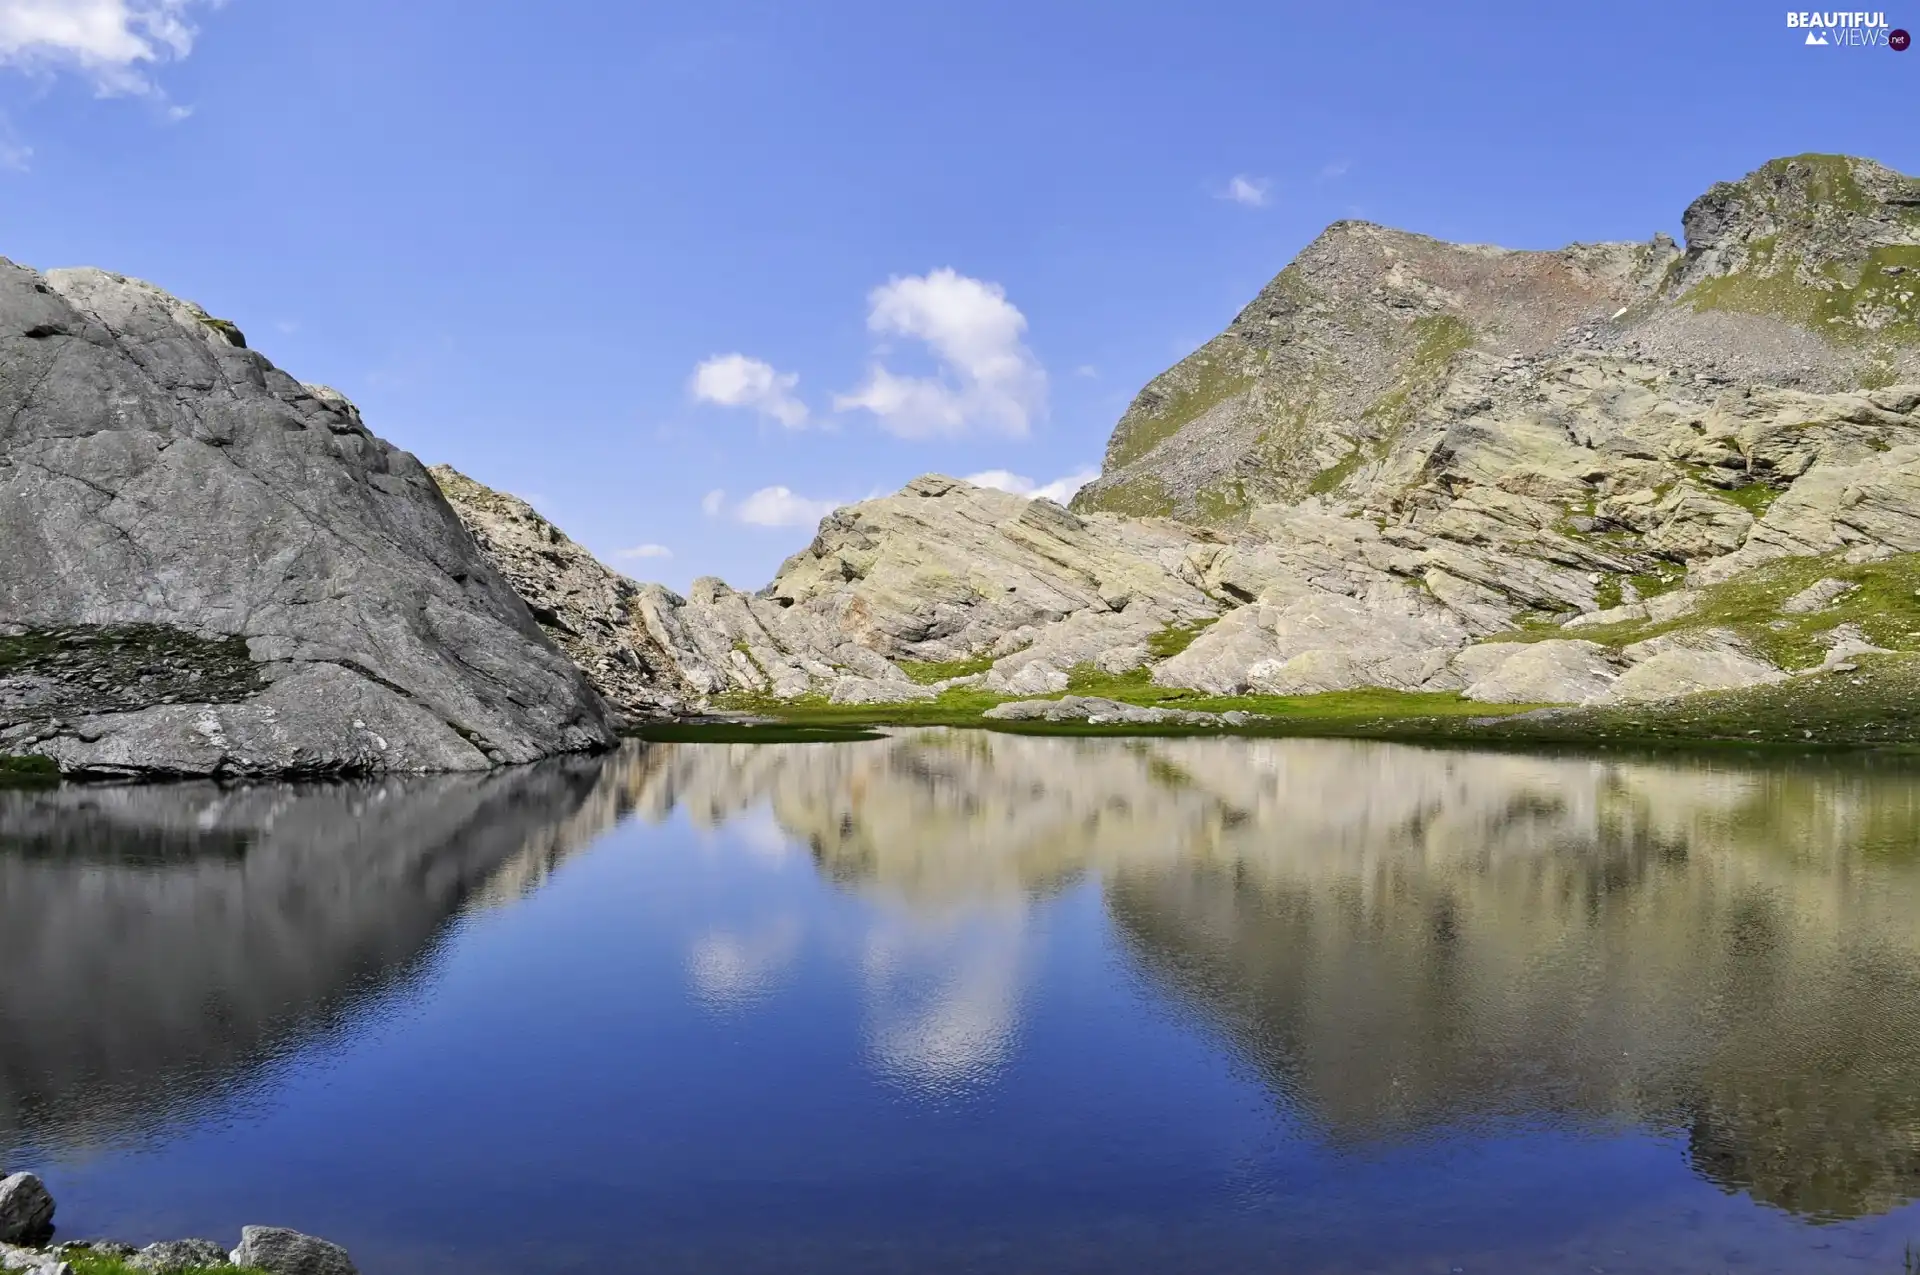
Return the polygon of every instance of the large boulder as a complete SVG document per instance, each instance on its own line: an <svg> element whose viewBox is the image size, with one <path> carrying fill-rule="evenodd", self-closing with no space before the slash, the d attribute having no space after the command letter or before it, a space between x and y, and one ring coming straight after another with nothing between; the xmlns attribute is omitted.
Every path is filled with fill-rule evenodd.
<svg viewBox="0 0 1920 1275"><path fill-rule="evenodd" d="M243 1229L241 1244L230 1254L233 1265L266 1271L270 1275L359 1275L345 1248L336 1244L286 1228L262 1226L248 1226Z"/></svg>
<svg viewBox="0 0 1920 1275"><path fill-rule="evenodd" d="M32 1173L18 1172L0 1179L0 1244L32 1244L42 1242L50 1235L55 1208L54 1200L40 1179Z"/></svg>
<svg viewBox="0 0 1920 1275"><path fill-rule="evenodd" d="M135 652L125 672L25 706L0 711L0 752L40 752L70 771L130 776L472 770L610 743L602 700L543 634L524 604L478 549L418 461L371 434L352 405L332 390L302 384L247 347L236 328L146 283L92 269L39 272L3 261L0 265L0 534L0 624L26 640L100 640ZM252 676L235 680L224 663L200 678L194 651L237 647Z"/></svg>

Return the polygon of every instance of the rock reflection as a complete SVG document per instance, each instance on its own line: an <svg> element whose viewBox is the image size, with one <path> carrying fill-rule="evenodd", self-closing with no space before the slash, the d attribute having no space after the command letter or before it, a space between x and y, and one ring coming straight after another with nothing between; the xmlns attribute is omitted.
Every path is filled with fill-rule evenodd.
<svg viewBox="0 0 1920 1275"><path fill-rule="evenodd" d="M1767 766L1698 759L1639 761L1468 753L1325 741L1081 740L922 732L866 744L739 748L672 746L653 751L643 806L688 809L710 824L766 807L835 880L909 907L935 935L976 913L994 918L986 941L950 952L951 969L920 1010L877 1030L881 1057L935 1074L949 1056L960 1071L1003 1050L1016 1014L1022 901L1096 873L1122 940L1150 977L1250 1062L1285 1101L1337 1143L1420 1137L1477 1120L1549 1121L1599 1129L1629 1122L1682 1133L1697 1171L1719 1184L1811 1218L1847 1217L1893 1209L1920 1191L1920 775L1897 767L1813 761ZM890 1004L892 949L877 959L876 1005Z"/></svg>
<svg viewBox="0 0 1920 1275"><path fill-rule="evenodd" d="M505 902L524 892L630 808L647 773L636 750L605 759L576 759L492 774L317 785L213 785L0 791L0 1149L63 1148L149 1134L184 1116L415 975L450 918L470 902Z"/></svg>

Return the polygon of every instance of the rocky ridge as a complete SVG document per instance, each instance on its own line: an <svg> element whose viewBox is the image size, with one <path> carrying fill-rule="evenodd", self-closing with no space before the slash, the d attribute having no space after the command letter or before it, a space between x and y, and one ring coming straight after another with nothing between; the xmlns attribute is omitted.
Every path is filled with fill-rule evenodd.
<svg viewBox="0 0 1920 1275"><path fill-rule="evenodd" d="M1066 509L929 474L894 495L836 510L766 588L750 596L706 578L686 597L650 590L644 623L651 657L672 665L690 704L721 694L870 704L928 699L959 685L1007 697L1061 694L1077 676L1134 677L1211 696L1311 694L1364 688L1457 692L1484 702L1625 704L1772 681L1862 655L1920 649L1912 586L1920 535L1920 183L1865 160L1803 155L1714 188L1685 211L1685 247L1665 238L1534 253L1452 244L1352 221L1331 226L1214 341L1146 387L1114 432L1102 476ZM1818 605L1780 609L1821 575L1843 587Z"/></svg>
<svg viewBox="0 0 1920 1275"><path fill-rule="evenodd" d="M0 261L0 544L0 754L38 753L72 774L136 777L475 769L608 745L613 737L603 703L579 673L546 639L522 602L476 546L417 461L371 434L350 402L327 388L301 384L248 347L238 329L146 283L92 269L38 272Z"/></svg>

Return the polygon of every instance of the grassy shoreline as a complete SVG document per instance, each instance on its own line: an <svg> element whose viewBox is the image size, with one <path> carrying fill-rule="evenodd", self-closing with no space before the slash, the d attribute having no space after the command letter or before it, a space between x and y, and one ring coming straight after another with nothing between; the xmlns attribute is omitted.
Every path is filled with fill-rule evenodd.
<svg viewBox="0 0 1920 1275"><path fill-rule="evenodd" d="M707 722L682 722L641 727L633 732L641 738L709 742L814 742L866 738L889 728L956 727L1035 735L1167 737L1203 736L1355 738L1519 748L1578 746L1672 749L1859 750L1920 754L1920 655L1861 656L1851 669L1806 674L1775 685L1701 694L1649 704L1586 708L1573 706L1484 704L1445 694L1365 690L1305 696L1219 696L1150 684L1142 674L1115 678L1077 673L1068 691L1040 697L1002 696L964 687L933 699L889 704L834 705L815 698L790 701L736 697L723 706L735 717ZM985 710L1012 699L1059 698L1061 694L1096 695L1127 704L1217 713L1240 711L1258 715L1242 726L988 720Z"/></svg>

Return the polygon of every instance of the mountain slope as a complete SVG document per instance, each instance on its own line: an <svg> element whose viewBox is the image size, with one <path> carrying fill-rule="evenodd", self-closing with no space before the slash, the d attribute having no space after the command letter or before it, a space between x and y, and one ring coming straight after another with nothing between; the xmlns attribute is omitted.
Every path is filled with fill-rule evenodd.
<svg viewBox="0 0 1920 1275"><path fill-rule="evenodd" d="M53 758L67 772L137 776L464 770L606 745L612 737L599 696L546 640L519 598L482 555L417 461L370 434L352 405L331 390L302 385L247 347L237 329L147 284L92 269L41 273L0 262L0 544L0 754L30 752Z"/></svg>

